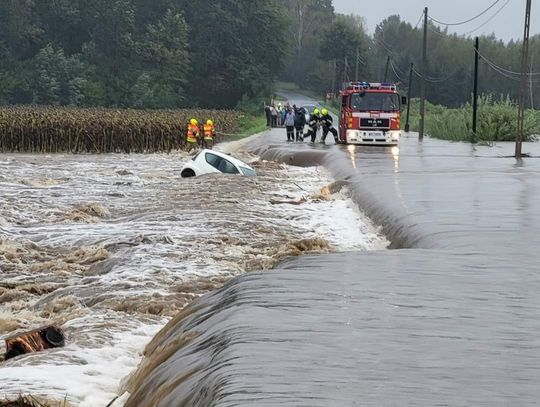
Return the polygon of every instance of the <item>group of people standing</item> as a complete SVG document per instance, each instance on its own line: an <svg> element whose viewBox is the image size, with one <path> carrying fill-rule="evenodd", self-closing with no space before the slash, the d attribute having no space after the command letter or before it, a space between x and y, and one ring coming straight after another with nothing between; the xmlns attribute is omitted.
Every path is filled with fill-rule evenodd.
<svg viewBox="0 0 540 407"><path fill-rule="evenodd" d="M321 110L315 108L309 117L309 119L306 124L305 110L302 108L297 108L295 104L294 106L289 108L285 116L284 123L287 133L287 142L304 142L304 128L307 123L308 127L308 131L305 136L305 137L310 139L311 143L315 143L317 135L318 129L322 127L323 133L320 143L325 143L328 133L332 133L336 144L339 144L338 132L333 126L333 119L328 110L324 108Z"/></svg>
<svg viewBox="0 0 540 407"><path fill-rule="evenodd" d="M267 123L266 122L267 127L273 127L271 128L279 127L283 127L285 118L288 111L289 106L288 105L284 107L281 103L276 104L272 103L265 106L265 112Z"/></svg>
<svg viewBox="0 0 540 407"><path fill-rule="evenodd" d="M187 129L186 138L187 150L190 151L195 148L205 148L212 149L216 132L214 124L212 120L208 119L202 128L203 132L202 133L197 119L192 118L188 124Z"/></svg>

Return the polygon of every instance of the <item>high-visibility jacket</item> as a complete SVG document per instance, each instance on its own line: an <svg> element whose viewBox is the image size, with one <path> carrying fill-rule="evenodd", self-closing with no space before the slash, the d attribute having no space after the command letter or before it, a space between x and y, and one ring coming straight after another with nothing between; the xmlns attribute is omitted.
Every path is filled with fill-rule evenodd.
<svg viewBox="0 0 540 407"><path fill-rule="evenodd" d="M200 131L198 126L190 123L188 124L187 133L187 142L194 143L196 143Z"/></svg>
<svg viewBox="0 0 540 407"><path fill-rule="evenodd" d="M214 125L210 125L206 124L204 126L204 139L207 140L212 141L215 133L215 129Z"/></svg>

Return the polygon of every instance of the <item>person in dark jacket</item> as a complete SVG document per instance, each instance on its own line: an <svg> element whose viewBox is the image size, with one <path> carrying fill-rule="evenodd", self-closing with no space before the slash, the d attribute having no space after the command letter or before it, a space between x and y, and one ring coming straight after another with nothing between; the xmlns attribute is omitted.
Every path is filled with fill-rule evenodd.
<svg viewBox="0 0 540 407"><path fill-rule="evenodd" d="M301 109L296 108L295 110L294 125L296 132L296 142L303 142L303 133L306 122L304 111Z"/></svg>
<svg viewBox="0 0 540 407"><path fill-rule="evenodd" d="M321 116L320 113L319 109L315 108L312 113L307 124L308 124L308 129L309 129L306 135L306 137L310 137L311 139L311 143L314 143L316 138L318 129L320 125Z"/></svg>
<svg viewBox="0 0 540 407"><path fill-rule="evenodd" d="M271 107L270 105L265 104L265 113L267 122L266 125L267 127L271 127L272 122Z"/></svg>
<svg viewBox="0 0 540 407"><path fill-rule="evenodd" d="M336 144L338 144L339 143L338 134L337 130L333 127L333 119L331 115L329 113L327 109L323 108L321 112L322 114L321 118L321 122L323 127L323 136L321 142L321 143L325 143L325 140L329 132L331 132L334 138Z"/></svg>

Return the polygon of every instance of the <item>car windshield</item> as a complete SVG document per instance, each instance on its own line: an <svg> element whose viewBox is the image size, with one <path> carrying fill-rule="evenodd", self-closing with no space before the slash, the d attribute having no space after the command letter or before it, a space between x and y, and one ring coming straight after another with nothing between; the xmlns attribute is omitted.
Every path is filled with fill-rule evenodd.
<svg viewBox="0 0 540 407"><path fill-rule="evenodd" d="M239 167L242 173L246 176L255 176L257 175L255 171L246 167L241 166Z"/></svg>
<svg viewBox="0 0 540 407"><path fill-rule="evenodd" d="M351 109L359 111L397 111L400 107L398 94L389 93L375 93L361 92L363 93L353 94L351 98Z"/></svg>

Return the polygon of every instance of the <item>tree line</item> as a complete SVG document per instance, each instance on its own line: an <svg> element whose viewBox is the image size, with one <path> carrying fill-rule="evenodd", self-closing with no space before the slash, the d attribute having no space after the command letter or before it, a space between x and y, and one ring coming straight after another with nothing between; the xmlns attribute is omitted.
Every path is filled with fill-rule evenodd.
<svg viewBox="0 0 540 407"><path fill-rule="evenodd" d="M396 16L390 16L378 25L373 34L369 34L362 16L336 14L331 0L1 0L0 5L0 104L38 104L151 108L203 107L214 108L246 108L260 102L271 93L276 79L288 81L321 94L339 90L344 82L351 80L387 81L398 82L403 90L407 87L410 63L415 65L412 97L418 96L421 71L422 25L413 26ZM474 51L472 38L451 34L430 22L428 43L427 94L430 102L452 106L462 105L471 99ZM489 62L482 60L480 66L480 92L495 97L517 98L517 73L520 69L521 42L504 42L491 35L480 38L480 52ZM531 39L533 70L540 71L540 35ZM540 76L535 76L529 93L535 96L540 89Z"/></svg>
<svg viewBox="0 0 540 407"><path fill-rule="evenodd" d="M270 92L272 82L284 64L286 24L278 3L270 0L1 0L0 5L0 104L37 104L165 108L170 107L233 107L242 101Z"/></svg>
<svg viewBox="0 0 540 407"><path fill-rule="evenodd" d="M361 17L334 14L330 0L283 0L284 3L294 3L290 36L295 39L294 46L289 58L284 78L321 93L339 89L343 82L351 80L381 81L385 80L398 83L402 92L406 92L409 82L410 64L414 64L412 87L412 98L420 95L420 76L425 75L427 82L427 97L430 102L451 107L460 106L470 101L473 89L474 37L452 34L430 21L428 25L427 56L428 62L426 73L422 72L422 52L423 26L420 19L416 26L404 21L397 15L390 16L378 24L371 36L367 32L365 23ZM496 100L516 100L518 95L522 41L503 42L493 34L481 36L479 49L481 54L479 77L479 93L492 96ZM533 75L528 91L528 106L540 108L540 74ZM540 35L534 35L530 41L531 66L533 71L540 72Z"/></svg>

